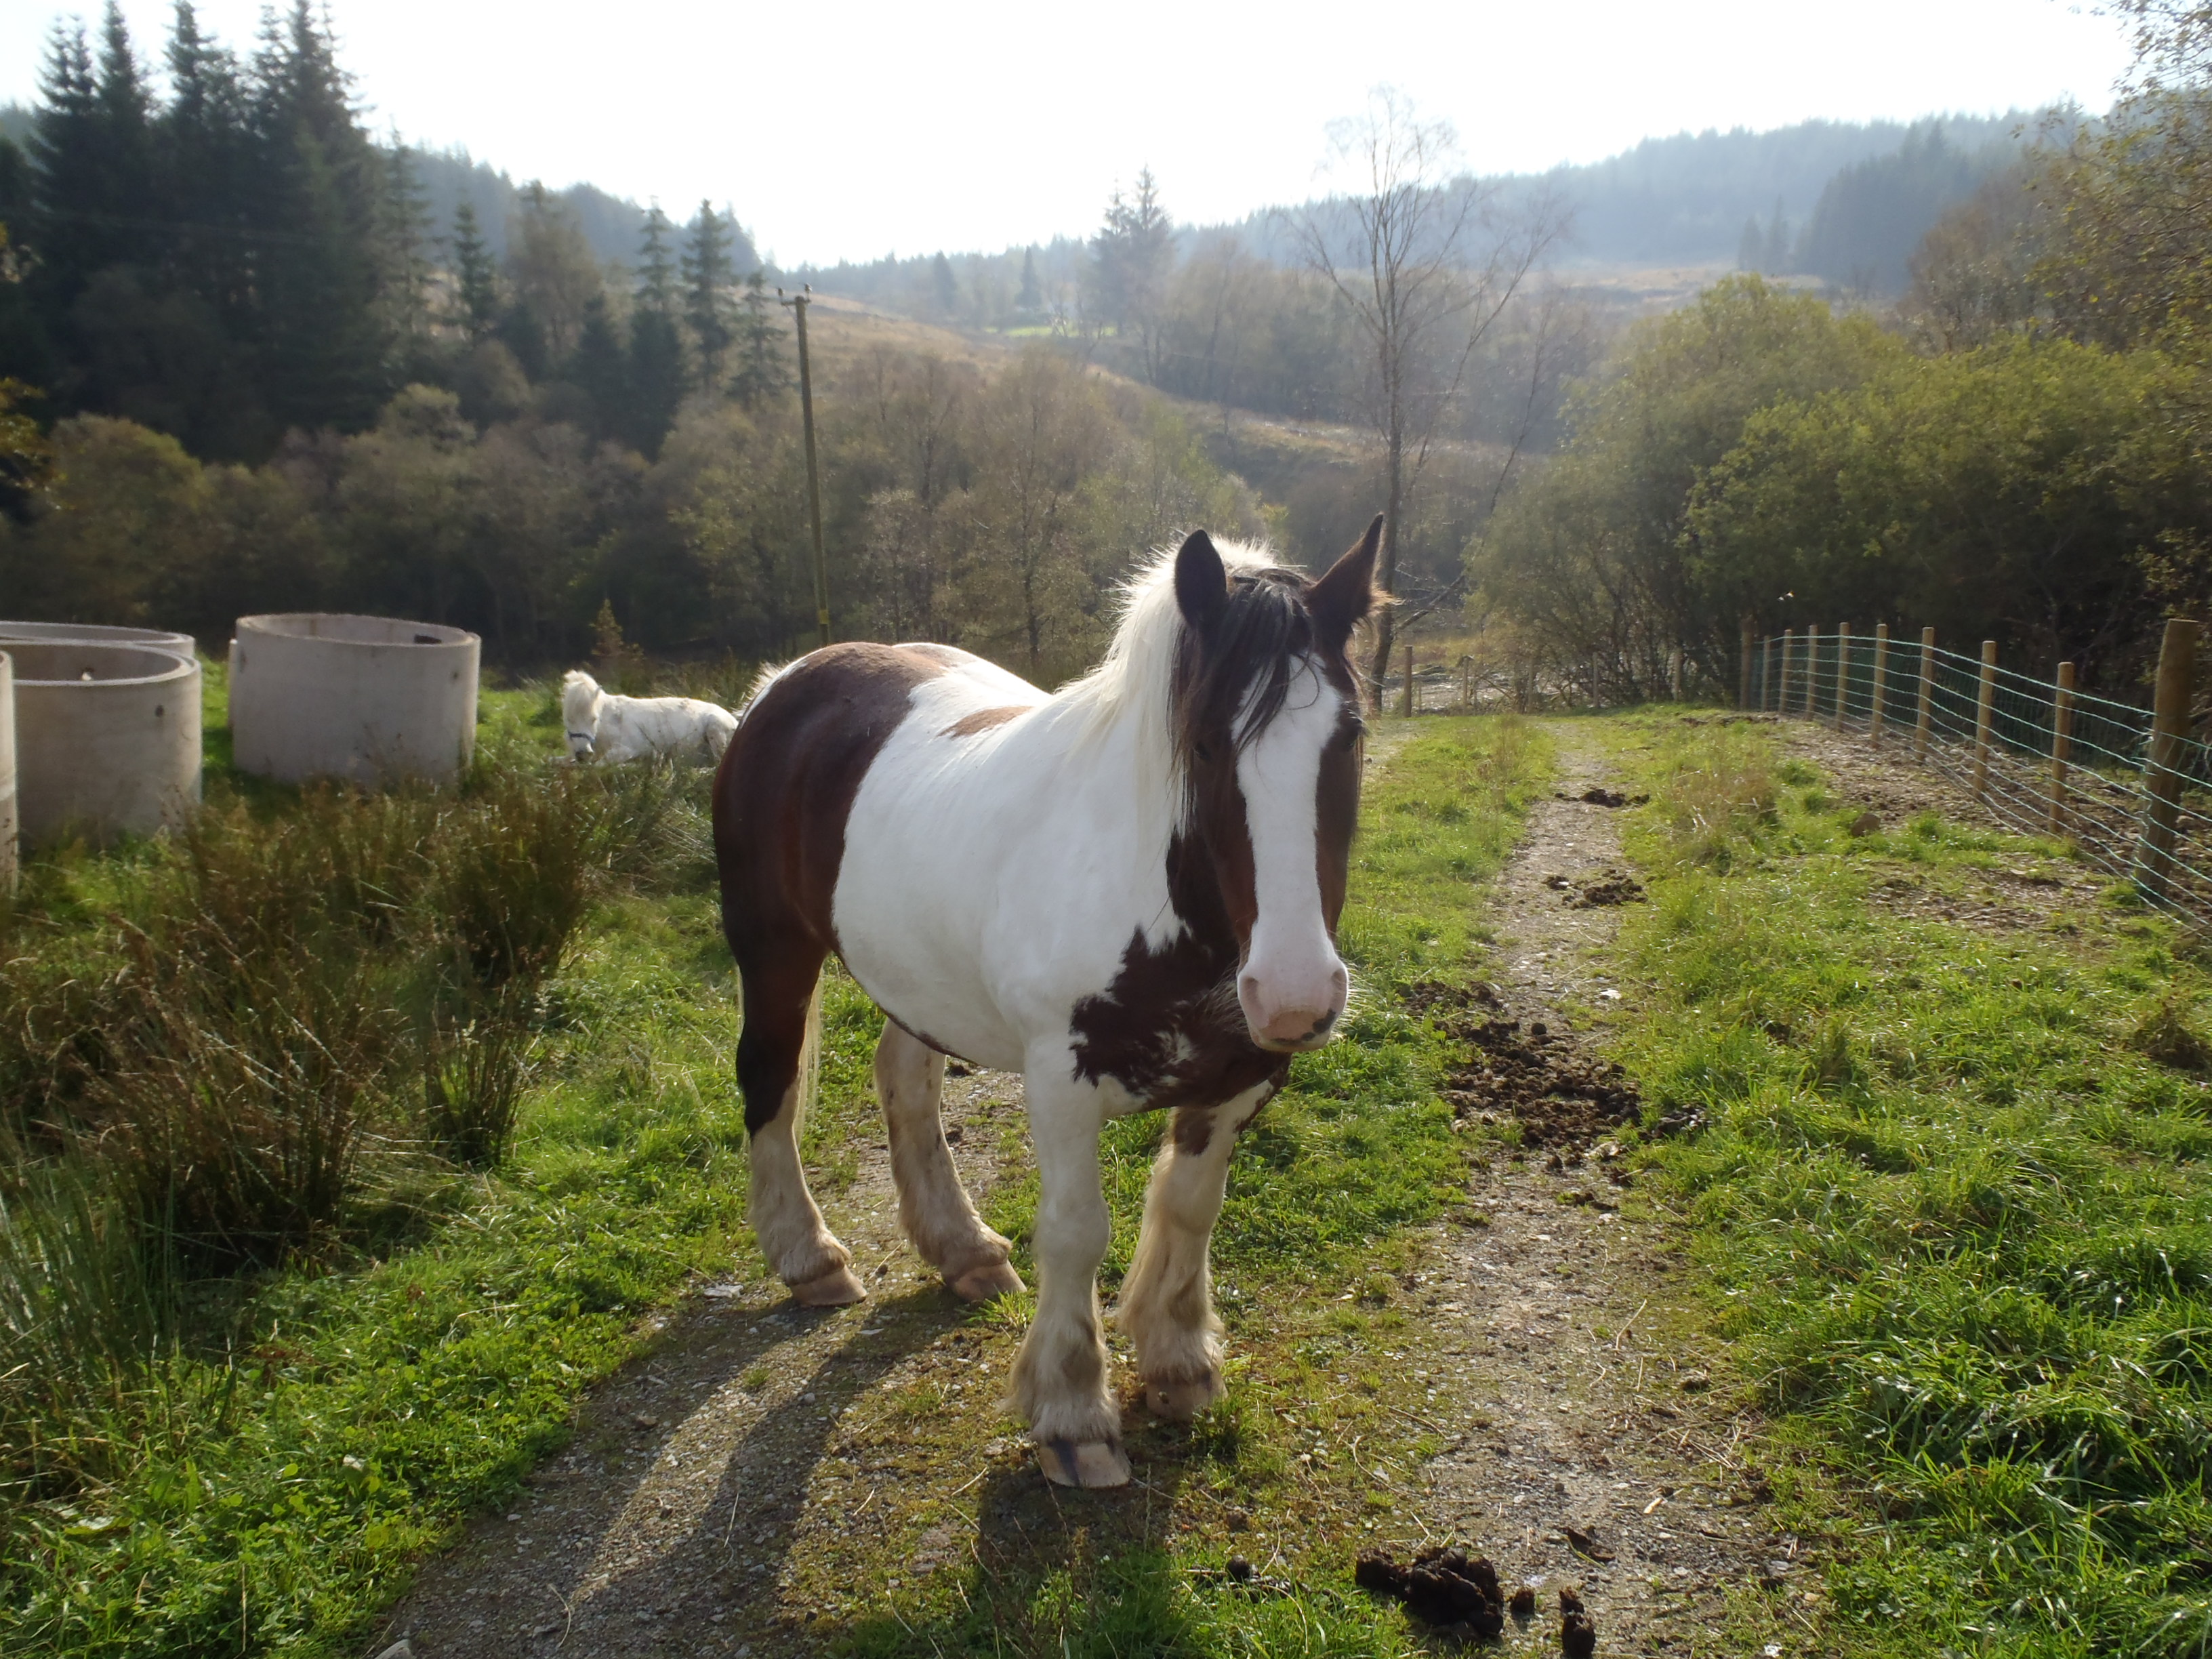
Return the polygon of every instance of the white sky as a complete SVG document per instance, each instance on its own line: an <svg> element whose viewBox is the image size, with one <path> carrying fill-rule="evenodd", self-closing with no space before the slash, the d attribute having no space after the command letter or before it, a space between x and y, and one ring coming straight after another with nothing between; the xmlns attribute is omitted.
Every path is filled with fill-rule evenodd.
<svg viewBox="0 0 2212 1659"><path fill-rule="evenodd" d="M1857 0L1840 8L1783 0L1394 0L1390 4L1121 0L1080 7L1048 0L759 4L757 1L329 0L348 66L377 126L430 145L459 144L514 174L659 200L680 220L702 197L732 204L766 249L785 263L1012 245L1093 228L1109 191L1149 162L1177 220L1215 222L1311 191L1328 120L1362 106L1369 86L1390 82L1459 129L1465 161L1477 171L1524 171L1601 158L1645 137L1696 129L2029 107L2068 96L2101 108L2128 59L2119 27L2068 0ZM80 11L96 21L100 1L0 0L0 100L32 99L46 33L56 17ZM251 46L262 0L199 0L201 24L235 47ZM168 0L124 0L141 52L154 58L167 38Z"/></svg>

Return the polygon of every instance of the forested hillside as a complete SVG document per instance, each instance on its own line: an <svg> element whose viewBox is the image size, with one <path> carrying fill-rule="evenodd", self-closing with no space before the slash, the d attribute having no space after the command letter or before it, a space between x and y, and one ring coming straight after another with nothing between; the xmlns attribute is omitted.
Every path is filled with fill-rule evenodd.
<svg viewBox="0 0 2212 1659"><path fill-rule="evenodd" d="M533 666L621 636L653 652L743 665L787 653L813 629L805 473L789 324L733 218L703 203L685 226L589 192L557 194L464 161L380 147L364 129L319 9L300 0L247 58L209 38L181 6L157 77L112 5L96 32L59 31L22 144L0 138L0 585L11 615L181 627L218 640L241 612L305 607L383 611L477 629L495 662ZM925 635L975 647L1048 681L1085 666L1099 647L1115 583L1146 544L1182 522L1256 533L1255 505L1164 407L1050 348L975 356L955 336L857 334L830 312L817 320L816 386L835 617L841 635ZM619 263L592 243L593 215L603 235L624 231Z"/></svg>
<svg viewBox="0 0 2212 1659"><path fill-rule="evenodd" d="M1384 99L1368 112L1375 188L1208 228L1177 222L1169 186L1141 172L1089 236L987 256L938 252L781 276L942 326L869 333L831 307L817 386L834 607L842 632L933 633L978 644L1048 678L1085 659L1127 559L1181 522L1273 528L1294 556L1317 557L1376 505L1391 509L1384 565L1404 604L1389 627L1489 628L1539 683L1606 696L1647 690L1674 644L1723 677L1740 627L1885 617L2078 658L2099 684L2125 691L2160 608L2208 597L2200 356L2203 66L2181 7L2143 0L2145 71L2106 125L2030 128L2017 118L1678 136L1540 180L1469 177L1443 131ZM366 130L319 12L299 0L246 56L205 35L184 5L155 67L112 6L97 29L58 32L36 109L0 123L0 376L7 377L0 580L25 613L220 629L241 610L343 605L468 624L516 665L574 654L608 620L655 652L751 659L781 653L809 631L808 551L789 317L732 213L702 203L684 224L589 191L520 187L481 162L380 146ZM1752 270L1674 316L1649 317L1635 289L1593 280L1588 260L1729 259ZM1238 410L1276 423L1263 442L1236 435Z"/></svg>

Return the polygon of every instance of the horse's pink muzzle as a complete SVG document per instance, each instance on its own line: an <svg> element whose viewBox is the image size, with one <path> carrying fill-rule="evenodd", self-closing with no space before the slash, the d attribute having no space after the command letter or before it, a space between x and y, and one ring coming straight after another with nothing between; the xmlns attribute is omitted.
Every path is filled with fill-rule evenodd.
<svg viewBox="0 0 2212 1659"><path fill-rule="evenodd" d="M1316 1048L1327 1043L1345 1008L1348 992L1348 976L1340 962L1332 958L1324 969L1307 975L1275 980L1249 969L1238 977L1238 998L1254 1042L1264 1048L1279 1052L1296 1052Z"/></svg>

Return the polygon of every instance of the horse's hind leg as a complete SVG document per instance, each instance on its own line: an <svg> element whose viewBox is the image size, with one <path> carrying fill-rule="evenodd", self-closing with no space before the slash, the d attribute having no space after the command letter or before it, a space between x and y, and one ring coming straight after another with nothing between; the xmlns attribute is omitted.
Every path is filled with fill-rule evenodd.
<svg viewBox="0 0 2212 1659"><path fill-rule="evenodd" d="M1274 1090L1265 1085L1214 1107L1177 1109L1150 1182L1137 1249L1121 1292L1118 1322L1133 1343L1146 1403L1158 1416L1187 1420L1223 1393L1221 1325L1211 1305L1210 1237L1224 1200L1230 1156L1240 1131Z"/></svg>
<svg viewBox="0 0 2212 1659"><path fill-rule="evenodd" d="M961 1181L942 1132L940 1118L944 1056L887 1019L875 1057L875 1077L888 1128L902 1228L923 1257L943 1273L948 1285L966 1301L981 1301L1024 1288L1008 1261L1009 1242L983 1224Z"/></svg>
<svg viewBox="0 0 2212 1659"><path fill-rule="evenodd" d="M851 1270L849 1251L830 1232L805 1184L799 1144L811 1060L809 1048L819 1012L814 1005L823 955L815 952L810 960L751 963L742 968L744 1018L738 1048L737 1068L744 1099L750 1168L749 1216L763 1253L802 1305L838 1305L863 1300L866 1291Z"/></svg>

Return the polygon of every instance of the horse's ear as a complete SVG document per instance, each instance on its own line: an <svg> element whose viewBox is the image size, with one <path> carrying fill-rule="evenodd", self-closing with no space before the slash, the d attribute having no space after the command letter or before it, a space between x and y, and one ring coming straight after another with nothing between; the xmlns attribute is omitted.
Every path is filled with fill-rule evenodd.
<svg viewBox="0 0 2212 1659"><path fill-rule="evenodd" d="M1329 651L1341 650L1355 625L1388 599L1374 587L1374 572L1385 519L1377 514L1361 540L1340 558L1327 572L1307 586L1304 599L1320 643Z"/></svg>
<svg viewBox="0 0 2212 1659"><path fill-rule="evenodd" d="M1175 586L1179 611L1192 630L1202 637L1208 634L1227 605L1229 575L1216 548L1205 531L1193 531L1179 549L1176 561Z"/></svg>

